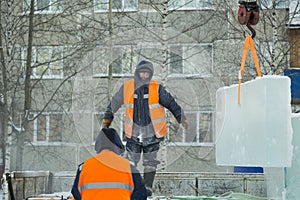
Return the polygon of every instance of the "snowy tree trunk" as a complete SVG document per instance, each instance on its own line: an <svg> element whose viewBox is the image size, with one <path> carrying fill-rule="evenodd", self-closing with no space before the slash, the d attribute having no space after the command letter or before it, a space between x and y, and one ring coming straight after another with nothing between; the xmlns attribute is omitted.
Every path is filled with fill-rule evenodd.
<svg viewBox="0 0 300 200"><path fill-rule="evenodd" d="M5 123L7 123L3 125L7 127L6 131L6 135L4 137L6 142L5 155L5 173L9 173L10 171L10 157L11 153L12 135L12 130L10 122L11 117L9 113L12 113L10 112L11 106L11 99L10 94L6 91L8 91L8 82L4 80L6 87L4 91L7 94L3 95L6 97L5 100L5 108L4 108L6 113L4 117L5 119ZM3 70L8 69L11 69L11 65L13 64L12 53L12 27L11 29L12 22L11 18L12 12L12 6L13 2L12 0L8 0L6 5L7 7L7 26L5 32L5 33L7 37L8 45L6 51L6 56L7 62L3 61L5 62L5 66L3 66ZM4 75L5 76L6 76L7 72L3 71ZM7 76L6 78L7 81Z"/></svg>
<svg viewBox="0 0 300 200"><path fill-rule="evenodd" d="M272 36L271 53L271 58L270 73L271 75L275 73L275 69L277 68L276 63L276 48L278 40L278 27L277 22L275 9L276 5L276 1L274 0L272 0L272 30L273 34Z"/></svg>
<svg viewBox="0 0 300 200"><path fill-rule="evenodd" d="M164 86L167 80L168 70L167 71L168 53L168 49L167 32L167 23L168 1L166 0L164 1L163 2L162 20L162 83Z"/></svg>
<svg viewBox="0 0 300 200"><path fill-rule="evenodd" d="M168 5L168 0L164 0L162 4L163 8L162 6L162 71L161 84L165 86L166 86L167 79L168 73L168 64L167 66L168 60L168 50L167 31L167 25ZM167 147L166 149L167 143L165 139L164 142L161 143L161 147L159 151L158 156L162 158L161 165L160 163L161 171L163 171L166 169L167 165L166 160L167 162ZM166 122L169 123L169 122L170 121Z"/></svg>
<svg viewBox="0 0 300 200"><path fill-rule="evenodd" d="M12 52L12 8L13 0L7 0L5 5L7 10L7 15L5 20L7 25L4 31L7 39L7 47L5 52L3 48L2 38L0 38L1 44L1 60L2 70L3 86L4 106L3 111L4 109L3 120L3 143L5 143L3 151L5 152L4 157L5 157L4 164L4 177L7 173L11 173L10 172L11 152L12 138L11 115L10 117L11 109L11 97L9 91L8 93L9 88L7 80L7 70L10 69L13 63ZM8 189L8 185L5 177L4 179L3 186L3 200L9 200ZM6 56L4 56L5 54L6 52Z"/></svg>
<svg viewBox="0 0 300 200"><path fill-rule="evenodd" d="M108 102L109 102L112 96L112 66L113 60L112 62L113 56L112 39L113 30L112 25L112 0L109 0L109 10L108 14L109 30L109 46L110 50L109 55L109 62L108 79Z"/></svg>

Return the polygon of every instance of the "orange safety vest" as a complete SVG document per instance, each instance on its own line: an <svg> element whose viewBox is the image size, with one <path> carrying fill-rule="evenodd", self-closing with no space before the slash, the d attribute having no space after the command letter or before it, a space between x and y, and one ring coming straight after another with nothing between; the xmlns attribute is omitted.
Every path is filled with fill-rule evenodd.
<svg viewBox="0 0 300 200"><path fill-rule="evenodd" d="M151 120L154 128L156 137L159 138L164 137L167 133L166 119L165 108L161 105L159 103L159 93L158 95L159 87L159 82L152 80L151 79L149 86L149 94L145 94L143 98L148 98L148 102ZM134 107L134 80L133 79L126 81L124 84L124 105L126 109L125 112L124 120L125 126L125 131L126 137L131 138L132 136L133 121Z"/></svg>
<svg viewBox="0 0 300 200"><path fill-rule="evenodd" d="M78 187L80 193L83 200L96 200L100 199L121 200L129 200L133 190L134 186L131 172L130 168L130 164L128 160L118 155L111 151L107 150L102 150L100 153L90 158L84 162L80 175Z"/></svg>

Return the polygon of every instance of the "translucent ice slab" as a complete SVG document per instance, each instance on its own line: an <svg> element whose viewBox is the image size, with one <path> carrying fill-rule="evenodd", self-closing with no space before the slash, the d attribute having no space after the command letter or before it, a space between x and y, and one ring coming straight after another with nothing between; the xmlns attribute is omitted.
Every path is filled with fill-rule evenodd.
<svg viewBox="0 0 300 200"><path fill-rule="evenodd" d="M292 117L293 137L293 142L292 140L293 148L293 152L292 163L291 167L287 167L286 170L286 176L285 181L286 179L287 200L294 200L299 199L300 195L300 189L299 191L300 185L300 175L299 171L300 167L300 113L296 114L293 114Z"/></svg>
<svg viewBox="0 0 300 200"><path fill-rule="evenodd" d="M265 76L258 77L254 80L242 83L241 88L241 104L237 104L237 95L238 93L237 84L229 87L218 88L216 95L216 161L218 165L237 166L283 167L291 165L292 149L291 140L292 136L291 117L291 110L290 103L291 99L290 88L290 78L283 76Z"/></svg>

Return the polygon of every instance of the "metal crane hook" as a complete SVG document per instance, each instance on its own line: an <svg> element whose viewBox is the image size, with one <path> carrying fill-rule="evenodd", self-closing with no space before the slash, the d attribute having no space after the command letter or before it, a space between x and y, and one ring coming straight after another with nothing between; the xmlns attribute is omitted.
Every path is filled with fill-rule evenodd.
<svg viewBox="0 0 300 200"><path fill-rule="evenodd" d="M256 1L249 1L239 0L239 4L240 4L238 12L238 20L241 25L246 25L249 30L250 30L252 34L252 38L254 38L256 36L256 32L255 31L251 26L251 25L255 25L258 23L259 19L259 7Z"/></svg>

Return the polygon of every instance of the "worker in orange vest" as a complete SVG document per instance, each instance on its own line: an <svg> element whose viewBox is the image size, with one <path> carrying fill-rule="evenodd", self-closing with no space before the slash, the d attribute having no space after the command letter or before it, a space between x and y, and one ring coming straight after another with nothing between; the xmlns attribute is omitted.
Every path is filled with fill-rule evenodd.
<svg viewBox="0 0 300 200"><path fill-rule="evenodd" d="M141 176L135 166L130 164L129 160L120 156L124 151L125 149L118 134L114 129L108 128L103 128L97 136L95 144L96 155L88 159L81 164L79 166L72 190L72 194L75 200L97 200L101 199L120 200L147 200L146 189Z"/></svg>
<svg viewBox="0 0 300 200"><path fill-rule="evenodd" d="M157 166L160 162L157 158L157 154L160 145L167 133L165 108L167 108L174 116L178 122L182 124L186 130L188 127L188 122L184 114L183 109L179 106L175 100L158 81L152 80L154 72L153 64L151 62L143 60L137 66L134 74L134 78L126 81L124 83L116 94L114 95L105 112L103 120L103 127L109 127L114 117L114 115L122 105L125 107L125 114L124 119L126 142L126 152L129 159L137 165L140 160L142 151L143 153L144 179L147 190L148 196L152 196L152 188Z"/></svg>

